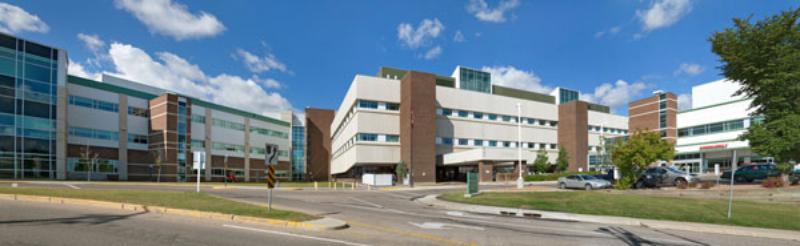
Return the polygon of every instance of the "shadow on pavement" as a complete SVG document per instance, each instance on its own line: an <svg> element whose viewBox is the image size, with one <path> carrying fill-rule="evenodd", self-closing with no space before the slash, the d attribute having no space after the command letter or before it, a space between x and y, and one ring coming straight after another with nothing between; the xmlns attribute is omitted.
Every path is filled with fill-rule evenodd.
<svg viewBox="0 0 800 246"><path fill-rule="evenodd" d="M620 227L602 227L595 230L599 232L608 234L622 241L628 245L633 245L637 246L642 245L657 245L657 244L649 240L642 238L635 234L627 230Z"/></svg>
<svg viewBox="0 0 800 246"><path fill-rule="evenodd" d="M39 219L25 220L18 220L0 221L0 225L13 224L45 225L50 224L65 224L69 225L74 224L83 224L98 225L126 219L143 214L148 213L148 211L143 211L135 213L120 215L90 214L76 217L56 218Z"/></svg>

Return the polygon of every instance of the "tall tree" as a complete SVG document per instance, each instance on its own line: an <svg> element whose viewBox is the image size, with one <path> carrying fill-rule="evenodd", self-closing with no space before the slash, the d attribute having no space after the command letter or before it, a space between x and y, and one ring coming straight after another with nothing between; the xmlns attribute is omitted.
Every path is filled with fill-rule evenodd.
<svg viewBox="0 0 800 246"><path fill-rule="evenodd" d="M558 158L557 156L556 165L556 169L558 172L562 172L567 170L569 164L568 161L568 154L565 148L561 147L559 147Z"/></svg>
<svg viewBox="0 0 800 246"><path fill-rule="evenodd" d="M540 149L537 154L537 156L533 164L533 168L534 172L538 173L542 173L547 171L550 165L546 151L542 149Z"/></svg>
<svg viewBox="0 0 800 246"><path fill-rule="evenodd" d="M734 26L713 34L710 39L713 52L720 56L723 74L729 79L743 86L735 95L743 95L752 99L753 116L764 116L763 124L753 124L741 138L749 141L753 150L759 154L772 156L781 161L800 160L800 22L800 8L798 8L751 23L750 18L737 18L733 20Z"/></svg>
<svg viewBox="0 0 800 246"><path fill-rule="evenodd" d="M669 160L673 159L675 151L673 145L661 138L660 132L648 132L636 131L631 135L627 141L617 141L612 149L612 155L613 163L620 169L621 177L617 184L618 188L627 189L636 181L636 179L646 167L655 162L661 160Z"/></svg>

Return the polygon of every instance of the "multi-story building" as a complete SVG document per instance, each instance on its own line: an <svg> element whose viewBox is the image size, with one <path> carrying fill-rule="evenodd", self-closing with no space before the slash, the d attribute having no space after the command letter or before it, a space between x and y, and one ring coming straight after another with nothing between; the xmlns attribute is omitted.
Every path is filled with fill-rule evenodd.
<svg viewBox="0 0 800 246"><path fill-rule="evenodd" d="M221 180L228 175L240 181L259 181L265 177L265 146L269 144L280 146L277 177L291 179L290 148L292 129L291 119L281 120L212 103L204 100L107 75L98 81L67 75L67 54L62 50L0 34L0 177L26 178L81 179L138 180L187 181L196 177L192 167L192 152L201 151L207 153L208 163L203 171L205 180Z"/></svg>
<svg viewBox="0 0 800 246"><path fill-rule="evenodd" d="M676 155L674 160L665 160L682 169L697 173L714 172L717 165L723 170L729 170L735 153L738 165L743 165L762 162L771 162L772 158L764 157L752 152L747 141L738 139L750 125L759 123L764 118L749 116L754 111L750 107L752 100L741 95L735 96L736 91L740 88L740 84L725 80L719 80L692 87L691 108L677 111L678 100L674 94L657 91L654 96L639 100L629 104L630 126L632 130L643 130L660 131L663 138L675 144Z"/></svg>
<svg viewBox="0 0 800 246"><path fill-rule="evenodd" d="M357 177L364 173L391 173L397 164L404 163L409 169L415 182L430 182L463 179L466 171L479 171L482 180L497 180L497 173L515 173L519 146L523 163L532 163L538 151L544 151L551 162L555 162L560 146L567 151L571 170L587 169L590 156L598 154L603 136L620 136L627 133L627 118L609 113L608 107L579 101L576 93L572 99L569 92L560 88L556 92L562 100L558 102L554 96L492 84L490 73L458 66L450 77L427 73L382 67L377 76L356 75L334 117L331 126L331 174L337 177ZM521 140L518 144L518 132Z"/></svg>
<svg viewBox="0 0 800 246"><path fill-rule="evenodd" d="M728 80L720 80L694 86L692 90L691 108L677 112L677 136L675 164L685 169L688 167L692 172L714 172L715 166L719 165L721 170L729 170L735 154L738 166L755 163L772 162L772 158L761 156L751 150L748 141L738 139L750 125L763 121L763 117L752 117L751 113L755 110L750 108L752 100L742 95L733 95L742 85Z"/></svg>

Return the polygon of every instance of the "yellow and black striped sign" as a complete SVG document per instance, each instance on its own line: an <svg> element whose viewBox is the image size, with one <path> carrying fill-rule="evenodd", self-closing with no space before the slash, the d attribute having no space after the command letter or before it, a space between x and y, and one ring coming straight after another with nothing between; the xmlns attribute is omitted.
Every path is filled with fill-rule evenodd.
<svg viewBox="0 0 800 246"><path fill-rule="evenodd" d="M269 189L273 189L275 186L276 181L275 170L273 165L269 165L268 167L266 181Z"/></svg>

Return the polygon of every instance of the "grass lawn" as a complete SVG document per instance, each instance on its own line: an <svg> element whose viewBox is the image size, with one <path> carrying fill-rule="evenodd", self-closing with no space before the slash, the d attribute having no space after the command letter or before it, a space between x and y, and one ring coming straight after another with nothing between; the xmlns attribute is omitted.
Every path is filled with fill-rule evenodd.
<svg viewBox="0 0 800 246"><path fill-rule="evenodd" d="M20 188L0 187L0 193L11 194L62 197L126 203L184 209L247 216L295 221L303 221L317 218L313 216L297 212L274 209L269 214L265 207L225 199L213 196L203 193L187 192L165 191L137 190L93 190L83 189L79 190L71 189L29 188Z"/></svg>
<svg viewBox="0 0 800 246"><path fill-rule="evenodd" d="M584 214L617 216L650 219L695 222L769 228L795 230L800 230L800 204L776 204L747 201L734 201L732 219L727 219L728 199L703 199L662 197L628 194L611 194L604 192L591 192L577 191L571 192L484 193L472 198L465 198L461 192L444 194L439 198L448 201L485 205Z"/></svg>

